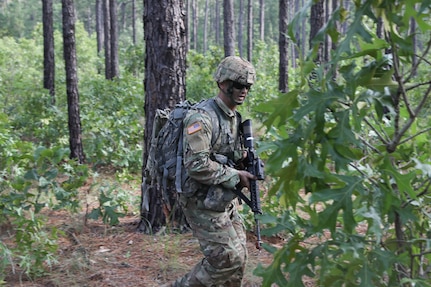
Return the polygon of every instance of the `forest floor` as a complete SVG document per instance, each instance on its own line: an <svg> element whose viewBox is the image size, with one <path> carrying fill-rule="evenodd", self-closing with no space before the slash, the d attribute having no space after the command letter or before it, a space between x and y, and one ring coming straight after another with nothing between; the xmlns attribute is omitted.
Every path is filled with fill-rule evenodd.
<svg viewBox="0 0 431 287"><path fill-rule="evenodd" d="M63 231L59 239L58 262L53 265L45 276L31 280L25 275L17 264L8 268L4 285L0 281L0 286L47 287L92 287L96 286L131 287L155 287L174 280L188 272L202 257L197 240L189 233L182 234L162 232L155 235L148 235L137 232L139 217L135 215L130 215L120 218L120 223L115 226L106 225L100 220L84 220L85 215L72 215L64 211L45 211L48 221L47 227L55 227ZM255 237L251 232L248 236L247 244L249 255L243 287L252 287L261 286L262 279L252 273L259 264L266 266L272 262L272 255L263 249L257 250L255 244ZM0 239L6 243L13 244L13 231L2 229ZM285 242L280 238L263 238L263 241L277 247L281 247ZM304 285L308 287L316 285L310 280L305 280Z"/></svg>
<svg viewBox="0 0 431 287"><path fill-rule="evenodd" d="M55 225L64 231L64 236L60 238L60 246L58 252L58 261L46 276L31 280L21 273L18 266L15 266L15 271L9 270L5 286L26 286L43 287L66 286L70 287L97 286L129 287L134 286L155 287L174 280L189 271L202 257L197 240L190 233L180 234L169 234L147 235L136 232L138 221L136 217L129 216L121 219L118 226L107 226L100 222L89 221L86 226L79 224L62 212L50 212L50 223ZM253 234L249 234L247 243L249 256L243 287L250 287L261 286L261 278L253 275L253 270L258 264L267 265L272 261L271 254L262 249L258 251L255 246L255 238ZM278 246L284 242L280 239L273 239L264 238L266 242Z"/></svg>

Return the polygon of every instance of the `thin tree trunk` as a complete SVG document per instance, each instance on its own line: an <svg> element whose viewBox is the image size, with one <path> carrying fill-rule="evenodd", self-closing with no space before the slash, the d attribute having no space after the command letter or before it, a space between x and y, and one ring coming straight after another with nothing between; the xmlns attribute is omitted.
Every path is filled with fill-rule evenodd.
<svg viewBox="0 0 431 287"><path fill-rule="evenodd" d="M330 37L325 32L324 46L323 57L323 61L325 62L329 62L330 46ZM325 14L324 22L327 23L329 19L330 14L330 1L332 0L325 0L324 3L324 16Z"/></svg>
<svg viewBox="0 0 431 287"><path fill-rule="evenodd" d="M109 1L111 0L102 0L103 2L104 18L104 32L105 40L104 38L105 62L105 78L108 79L112 79L111 71L111 59L112 61L111 52L111 29L110 24L111 26L110 14L109 7L110 9Z"/></svg>
<svg viewBox="0 0 431 287"><path fill-rule="evenodd" d="M288 91L288 39L287 35L288 23L288 12L289 0L279 0L279 59L279 91L283 93L287 93Z"/></svg>
<svg viewBox="0 0 431 287"><path fill-rule="evenodd" d="M104 42L104 16L103 1L105 0L96 0L96 23L97 43L97 51L98 55L100 54L103 48Z"/></svg>
<svg viewBox="0 0 431 287"><path fill-rule="evenodd" d="M323 25L323 0L319 0L319 1L314 3L311 8L310 23L310 34L309 43L310 47L312 47L312 43L315 37L320 29ZM315 61L320 64L323 60L323 46L320 42L318 52Z"/></svg>
<svg viewBox="0 0 431 287"><path fill-rule="evenodd" d="M297 60L299 57L299 48L301 47L300 36L300 27L295 27L295 38L297 46L295 45L291 45L291 64L292 68L296 68L297 66ZM294 0L294 9L290 9L289 21L293 18L296 13L299 9L299 0Z"/></svg>
<svg viewBox="0 0 431 287"><path fill-rule="evenodd" d="M249 62L252 62L253 39L253 2L252 0L248 0L247 17L247 58Z"/></svg>
<svg viewBox="0 0 431 287"><path fill-rule="evenodd" d="M234 9L233 0L224 0L224 47L225 57L235 55L234 24Z"/></svg>
<svg viewBox="0 0 431 287"><path fill-rule="evenodd" d="M220 9L220 0L216 0L215 7L215 39L216 45L220 45L221 34L221 30Z"/></svg>
<svg viewBox="0 0 431 287"><path fill-rule="evenodd" d="M85 29L88 33L89 36L93 35L92 34L92 11L90 7L87 8L87 12L86 14L87 18L85 24Z"/></svg>
<svg viewBox="0 0 431 287"><path fill-rule="evenodd" d="M238 49L240 57L243 57L243 17L244 11L243 13L244 7L243 0L239 0L239 7L238 26Z"/></svg>
<svg viewBox="0 0 431 287"><path fill-rule="evenodd" d="M197 4L197 0L193 0L192 2L193 18L193 49L197 51L198 45L197 33L198 21L198 15Z"/></svg>
<svg viewBox="0 0 431 287"><path fill-rule="evenodd" d="M209 10L209 0L206 0L205 4L204 27L204 31L203 48L203 54L205 54L207 50L208 42L207 44L208 40L207 38L208 32L208 28Z"/></svg>
<svg viewBox="0 0 431 287"><path fill-rule="evenodd" d="M260 40L263 41L264 41L265 25L265 12L264 14L265 6L265 1L263 0L259 0L260 12L259 16L260 30Z"/></svg>
<svg viewBox="0 0 431 287"><path fill-rule="evenodd" d="M301 41L300 39L301 47L301 51L302 55L305 55L307 41L306 40L306 22L305 17L304 17L301 24ZM301 0L301 7L305 6L304 5L304 0Z"/></svg>
<svg viewBox="0 0 431 287"><path fill-rule="evenodd" d="M43 10L43 24L44 46L44 88L49 90L51 97L51 103L54 105L56 101L55 94L55 55L54 44L53 21L53 0L42 0Z"/></svg>
<svg viewBox="0 0 431 287"><path fill-rule="evenodd" d="M117 25L119 32L120 32L126 28L126 9L127 3L125 2L120 2L119 6L120 16L119 15L120 22L117 18L117 22L119 22L118 26ZM118 15L118 10L117 12L117 17ZM118 8L118 5L117 6Z"/></svg>
<svg viewBox="0 0 431 287"><path fill-rule="evenodd" d="M111 79L115 78L119 76L119 69L118 46L118 28L117 11L117 7L116 0L109 0L110 2L110 25L111 35L110 39L111 53L111 62L110 60L111 68L111 74L110 72Z"/></svg>
<svg viewBox="0 0 431 287"><path fill-rule="evenodd" d="M133 41L133 45L136 45L137 41L136 36L136 0L132 0L132 29L133 33L132 36Z"/></svg>
<svg viewBox="0 0 431 287"><path fill-rule="evenodd" d="M411 16L410 23L410 34L412 38L412 44L414 52L413 51L412 60L412 66L413 68L412 75L415 76L417 75L417 53L416 55L417 47L416 26L416 22L414 18L412 17Z"/></svg>
<svg viewBox="0 0 431 287"><path fill-rule="evenodd" d="M77 67L76 52L75 29L75 20L73 0L62 0L63 30L64 54L66 77L67 92L68 114L69 140L70 150L70 158L77 159L79 163L84 163L85 159L82 142L81 129L78 86Z"/></svg>

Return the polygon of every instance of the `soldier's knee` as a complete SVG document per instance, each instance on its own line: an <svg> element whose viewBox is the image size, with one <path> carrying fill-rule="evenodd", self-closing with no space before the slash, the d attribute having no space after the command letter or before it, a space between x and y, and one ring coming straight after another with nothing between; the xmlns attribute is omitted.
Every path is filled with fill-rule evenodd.
<svg viewBox="0 0 431 287"><path fill-rule="evenodd" d="M208 262L215 268L220 269L227 269L225 268L232 269L240 268L245 265L246 257L244 252L229 248L227 248L224 246L220 246L213 250L207 257Z"/></svg>

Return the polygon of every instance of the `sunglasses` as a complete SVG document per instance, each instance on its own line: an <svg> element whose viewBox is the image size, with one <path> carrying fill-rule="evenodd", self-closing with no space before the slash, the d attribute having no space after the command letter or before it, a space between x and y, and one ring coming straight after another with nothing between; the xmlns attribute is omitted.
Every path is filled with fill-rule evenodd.
<svg viewBox="0 0 431 287"><path fill-rule="evenodd" d="M248 90L250 90L251 85L244 85L238 82L233 82L233 87L236 89L241 90L245 88Z"/></svg>

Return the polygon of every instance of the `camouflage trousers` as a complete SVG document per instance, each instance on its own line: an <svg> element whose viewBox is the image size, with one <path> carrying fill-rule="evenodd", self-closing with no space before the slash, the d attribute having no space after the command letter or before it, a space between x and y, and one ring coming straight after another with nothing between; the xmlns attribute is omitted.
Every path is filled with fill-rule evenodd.
<svg viewBox="0 0 431 287"><path fill-rule="evenodd" d="M194 236L199 240L200 247L205 257L188 273L174 282L171 286L176 287L237 287L241 286L247 258L246 239L245 228L237 209L237 199L233 200L223 212L205 209L203 202L205 197L198 194L191 197L180 195L179 201L182 206L186 217L193 231Z"/></svg>

